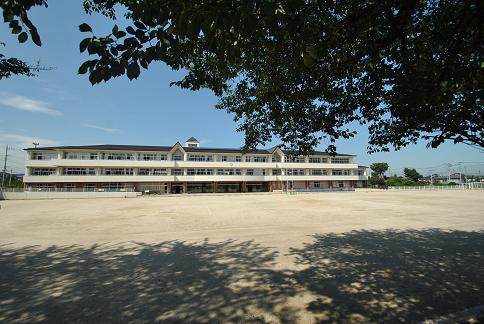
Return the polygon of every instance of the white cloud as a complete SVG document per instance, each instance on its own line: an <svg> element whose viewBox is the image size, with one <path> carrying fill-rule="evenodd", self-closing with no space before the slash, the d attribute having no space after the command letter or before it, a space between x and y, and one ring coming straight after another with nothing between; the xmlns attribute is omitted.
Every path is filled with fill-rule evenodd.
<svg viewBox="0 0 484 324"><path fill-rule="evenodd" d="M104 127L99 126L91 124L81 124L85 127L86 127L94 129L103 131L107 133L115 133L120 131L119 129Z"/></svg>
<svg viewBox="0 0 484 324"><path fill-rule="evenodd" d="M9 145L13 146L19 149L33 147L33 142L39 143L39 146L54 146L59 145L59 141L44 138L36 137L29 136L11 133L0 132L0 144Z"/></svg>
<svg viewBox="0 0 484 324"><path fill-rule="evenodd" d="M60 115L63 114L59 111L49 108L49 104L45 102L38 100L29 98L24 96L14 95L9 95L7 96L5 95L0 98L0 105L8 106L16 109L30 112L34 112L43 113L51 115Z"/></svg>

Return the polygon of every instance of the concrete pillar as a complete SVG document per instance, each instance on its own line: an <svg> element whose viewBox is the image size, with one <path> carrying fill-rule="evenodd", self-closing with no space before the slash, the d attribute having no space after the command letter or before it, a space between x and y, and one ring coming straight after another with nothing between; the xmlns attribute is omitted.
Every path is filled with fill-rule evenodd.
<svg viewBox="0 0 484 324"><path fill-rule="evenodd" d="M167 185L167 194L171 194L171 182L168 182Z"/></svg>
<svg viewBox="0 0 484 324"><path fill-rule="evenodd" d="M185 193L186 195L187 191L187 182L183 182L183 193Z"/></svg>

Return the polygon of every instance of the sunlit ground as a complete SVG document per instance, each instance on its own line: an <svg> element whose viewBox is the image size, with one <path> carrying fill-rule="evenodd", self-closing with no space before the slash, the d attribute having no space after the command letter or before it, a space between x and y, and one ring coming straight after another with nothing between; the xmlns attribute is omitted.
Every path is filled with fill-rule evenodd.
<svg viewBox="0 0 484 324"><path fill-rule="evenodd" d="M272 323L334 321L411 322L432 319L484 304L484 191L443 191L437 192L329 193L289 195L186 196L121 199L22 201L2 201L0 212L0 322L154 322L213 322Z"/></svg>

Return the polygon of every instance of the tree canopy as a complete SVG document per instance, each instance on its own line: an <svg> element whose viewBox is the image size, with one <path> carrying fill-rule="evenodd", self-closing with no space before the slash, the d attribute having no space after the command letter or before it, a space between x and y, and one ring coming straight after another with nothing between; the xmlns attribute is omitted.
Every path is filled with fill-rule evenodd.
<svg viewBox="0 0 484 324"><path fill-rule="evenodd" d="M417 180L423 177L423 176L415 170L417 169L404 168L403 172L405 177L414 181L419 181Z"/></svg>
<svg viewBox="0 0 484 324"><path fill-rule="evenodd" d="M80 66L79 74L88 74L91 83L96 84L124 75L133 80L154 61L162 61L175 70L184 70L185 76L172 84L192 90L208 87L220 98L217 108L233 113L239 125L239 130L245 132L245 148L251 148L266 143L277 135L289 150L309 151L322 142L329 144L328 151L335 152L334 142L339 138L351 138L356 134L351 125L362 124L369 128L369 152L397 149L424 139L434 148L446 140L484 147L483 63L483 3L478 0L413 0L405 1L333 0L317 1L295 0L231 1L207 0L84 0L85 12L105 15L109 19L115 19L119 11L130 21L129 26L120 27L114 23L110 35L99 35L85 22L78 27L88 35L80 43L80 51L88 53L92 57ZM45 1L1 1L1 3L18 3L42 5Z"/></svg>
<svg viewBox="0 0 484 324"><path fill-rule="evenodd" d="M383 176L386 171L388 170L389 166L386 162L377 162L379 163L374 163L370 165L370 169L371 169L373 173L379 176Z"/></svg>

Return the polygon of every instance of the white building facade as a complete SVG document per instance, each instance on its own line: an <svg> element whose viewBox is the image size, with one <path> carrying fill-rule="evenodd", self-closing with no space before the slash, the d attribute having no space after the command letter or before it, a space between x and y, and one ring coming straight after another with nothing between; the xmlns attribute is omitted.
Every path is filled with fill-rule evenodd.
<svg viewBox="0 0 484 324"><path fill-rule="evenodd" d="M28 154L24 179L25 187L30 190L57 189L84 191L134 190L143 192L168 193L237 192L256 192L292 189L297 190L338 190L365 187L368 179L365 167L354 163L355 155L339 154L333 156L323 152L314 152L305 156L295 156L279 148L255 150L246 152L236 149L202 148L196 139L190 138L183 147L179 142L172 146L97 145L83 146L40 147L25 149Z"/></svg>

